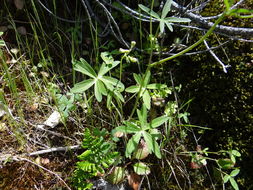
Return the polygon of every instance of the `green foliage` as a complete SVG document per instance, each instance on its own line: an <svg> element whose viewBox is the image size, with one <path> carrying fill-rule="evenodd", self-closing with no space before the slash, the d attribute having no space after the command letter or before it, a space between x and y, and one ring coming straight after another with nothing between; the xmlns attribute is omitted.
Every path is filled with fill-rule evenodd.
<svg viewBox="0 0 253 190"><path fill-rule="evenodd" d="M124 91L131 93L139 93L139 97L141 97L143 101L143 102L147 109L150 109L151 107L151 98L149 90L161 90L167 88L167 85L163 84L153 83L154 84L149 84L151 75L151 73L149 70L146 75L135 74L135 72L133 75L135 80L137 84L129 87L125 89L127 90Z"/></svg>
<svg viewBox="0 0 253 190"><path fill-rule="evenodd" d="M160 17L160 15L149 8L141 4L139 4L139 8L143 10L143 11L147 13L152 17L158 20L159 22L159 27L161 35L163 32L164 34L165 28L165 24L171 32L173 32L173 28L171 24L171 23L175 22L179 23L184 22L190 22L191 20L187 18L170 17L166 17L169 12L170 12L171 8L171 6L172 0L167 0L164 6L163 7L162 12Z"/></svg>
<svg viewBox="0 0 253 190"><path fill-rule="evenodd" d="M154 119L150 122L148 124L147 119L148 115L147 114L147 109L145 105L143 105L141 110L137 110L138 120L129 121L125 121L122 123L126 124L115 128L115 131L120 132L132 134L134 135L129 139L127 144L126 147L125 155L127 158L131 157L131 154L137 149L140 139L143 138L147 144L148 150L151 154L153 152L158 158L162 158L161 157L160 147L157 141L160 136L160 133L156 128L162 125L168 120L168 116L161 116Z"/></svg>
<svg viewBox="0 0 253 190"><path fill-rule="evenodd" d="M103 61L103 62L97 74L92 67L83 59L81 57L80 61L73 61L74 69L79 72L83 73L83 74L88 76L92 79L88 79L78 83L71 89L71 92L76 93L82 93L84 92L94 85L94 93L96 98L98 102L102 102L102 97L103 95L108 97L110 100L112 96L118 99L124 103L124 99L121 93L124 89L124 84L117 79L109 76L105 76L105 73L106 74L120 63L119 61L114 61L114 60L111 55L107 52L104 52L100 54Z"/></svg>
<svg viewBox="0 0 253 190"><path fill-rule="evenodd" d="M150 168L144 163L142 162L138 162L133 165L133 166L135 173L137 173L139 175L146 175L150 174L151 170L150 172Z"/></svg>
<svg viewBox="0 0 253 190"><path fill-rule="evenodd" d="M0 47L6 46L5 45L5 44L4 40L2 40L0 39ZM0 32L0 37L3 35L3 32Z"/></svg>
<svg viewBox="0 0 253 190"><path fill-rule="evenodd" d="M99 174L105 174L105 169L106 169L113 165L116 165L119 160L119 153L114 151L114 144L105 138L108 133L104 130L100 131L96 128L92 133L87 127L84 132L84 135L82 144L82 148L86 149L82 154L78 156L79 162L76 163L76 169L74 173L73 182L74 186L79 190L91 189L92 183L87 180L91 179Z"/></svg>

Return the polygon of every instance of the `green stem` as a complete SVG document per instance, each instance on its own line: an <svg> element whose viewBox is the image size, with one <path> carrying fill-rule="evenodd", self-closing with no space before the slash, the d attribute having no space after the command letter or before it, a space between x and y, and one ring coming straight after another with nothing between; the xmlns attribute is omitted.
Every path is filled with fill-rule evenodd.
<svg viewBox="0 0 253 190"><path fill-rule="evenodd" d="M203 42L214 30L219 23L223 21L224 18L227 14L227 12L224 12L216 21L212 27L207 31L205 35L200 38L199 40L189 47L176 54L171 56L158 61L151 64L148 66L151 68L155 66L160 65L167 61L171 60L177 57L182 55L187 52L191 50Z"/></svg>

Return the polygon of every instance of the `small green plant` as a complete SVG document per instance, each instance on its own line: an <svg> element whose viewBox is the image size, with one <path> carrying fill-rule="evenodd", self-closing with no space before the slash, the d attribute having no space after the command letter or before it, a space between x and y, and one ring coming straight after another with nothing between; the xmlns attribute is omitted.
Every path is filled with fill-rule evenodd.
<svg viewBox="0 0 253 190"><path fill-rule="evenodd" d="M84 135L82 144L82 148L86 149L82 154L78 156L79 162L76 163L76 170L74 171L73 184L79 190L91 189L93 185L89 180L94 177L101 176L105 174L105 169L109 168L110 166L115 165L119 162L120 156L118 152L114 151L114 144L105 138L109 133L105 130L100 131L96 128L92 133L87 127L84 132Z"/></svg>
<svg viewBox="0 0 253 190"><path fill-rule="evenodd" d="M147 143L147 146L149 153L154 153L158 158L162 158L161 157L160 147L157 141L161 135L161 134L156 128L160 126L166 122L169 118L166 116L161 116L154 119L150 122L148 123L147 119L148 119L147 109L145 105L143 105L141 110L137 110L138 120L127 121L123 121L124 125L120 126L116 128L115 129L116 132L122 132L128 134L133 134L133 136L129 139L127 144L126 147L125 155L128 159L135 150L137 150L141 138L144 138L145 143Z"/></svg>
<svg viewBox="0 0 253 190"><path fill-rule="evenodd" d="M111 55L110 56L108 52L104 52L100 54L103 61L103 62L97 74L92 67L83 59L81 57L80 61L73 61L74 69L92 78L88 79L78 83L71 89L71 92L76 93L82 93L84 92L94 85L94 93L96 98L98 102L102 102L102 97L103 95L108 97L108 101L110 101L113 96L124 103L124 99L121 93L124 89L124 84L120 81L117 79L110 76L105 76L106 72L107 73L115 67L121 62L117 61L114 61L114 60Z"/></svg>
<svg viewBox="0 0 253 190"><path fill-rule="evenodd" d="M240 170L241 169L235 168L234 170L234 167L236 163L236 157L241 157L241 153L236 150L230 150L228 151L220 151L220 152L229 154L229 157L231 158L219 159L218 158L217 163L220 169L222 176L223 182L224 184L228 182L229 181L232 186L235 190L239 190L238 184L237 183L234 178L235 177L239 174ZM223 171L226 170L231 170L232 168L232 170L229 174Z"/></svg>
<svg viewBox="0 0 253 190"><path fill-rule="evenodd" d="M190 165L191 169L197 169L202 168L202 167L207 165L207 160L214 161L215 161L218 167L219 168L215 168L214 173L218 178L218 179L222 179L222 183L225 184L229 181L231 185L235 190L239 190L238 184L234 178L239 174L240 170L241 169L235 168L236 161L236 157L240 157L242 155L236 150L230 150L228 151L222 150L218 152L210 152L209 153L208 148L206 148L202 150L200 146L198 146L196 151L186 153L191 156L191 161ZM208 154L224 155L224 156L228 154L229 158L214 159L209 157L208 158ZM228 170L232 171L229 174L224 171Z"/></svg>
<svg viewBox="0 0 253 190"><path fill-rule="evenodd" d="M158 20L159 22L160 35L161 34L163 34L165 30L165 24L171 32L173 32L173 28L171 24L171 23L176 22L190 22L191 20L187 18L170 17L166 17L170 10L171 10L171 6L172 0L167 0L164 6L163 7L162 12L160 17L160 15L149 8L141 4L139 4L139 8L141 9L152 17Z"/></svg>
<svg viewBox="0 0 253 190"><path fill-rule="evenodd" d="M139 98L142 98L143 102L147 109L150 109L151 107L151 98L149 90L161 90L167 88L167 85L163 84L153 83L154 84L149 84L151 75L151 73L149 70L145 76L143 76L139 74L133 74L135 80L137 84L129 87L125 89L127 90L124 91L131 93L139 93Z"/></svg>

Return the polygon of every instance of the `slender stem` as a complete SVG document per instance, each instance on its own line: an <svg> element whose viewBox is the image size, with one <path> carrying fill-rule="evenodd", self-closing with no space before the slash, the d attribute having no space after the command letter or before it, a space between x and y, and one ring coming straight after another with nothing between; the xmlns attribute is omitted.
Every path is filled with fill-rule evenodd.
<svg viewBox="0 0 253 190"><path fill-rule="evenodd" d="M216 21L212 27L208 30L206 34L199 39L199 40L189 47L176 54L171 56L158 61L151 64L148 66L151 68L155 66L160 65L167 61L171 60L177 57L182 55L187 52L191 50L203 42L214 30L219 23L223 21L224 18L227 14L227 12L224 12Z"/></svg>

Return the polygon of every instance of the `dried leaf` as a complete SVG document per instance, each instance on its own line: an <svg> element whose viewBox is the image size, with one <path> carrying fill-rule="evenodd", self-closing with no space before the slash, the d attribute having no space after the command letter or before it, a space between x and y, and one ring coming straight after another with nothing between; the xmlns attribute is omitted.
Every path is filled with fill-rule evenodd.
<svg viewBox="0 0 253 190"><path fill-rule="evenodd" d="M142 139L141 140L136 151L134 152L133 157L133 158L141 160L146 158L150 153L146 142Z"/></svg>
<svg viewBox="0 0 253 190"><path fill-rule="evenodd" d="M141 179L139 175L135 173L130 173L132 174L128 175L127 179L128 177L128 180L129 186L132 187L133 190L138 190L140 185Z"/></svg>
<svg viewBox="0 0 253 190"><path fill-rule="evenodd" d="M18 10L22 10L24 7L24 0L14 0L14 3L16 7Z"/></svg>

